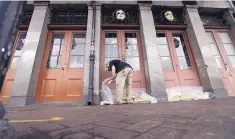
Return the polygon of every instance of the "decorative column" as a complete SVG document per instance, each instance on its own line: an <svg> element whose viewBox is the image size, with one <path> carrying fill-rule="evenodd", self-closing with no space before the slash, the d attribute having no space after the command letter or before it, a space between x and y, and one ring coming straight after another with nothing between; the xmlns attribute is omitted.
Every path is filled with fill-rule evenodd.
<svg viewBox="0 0 235 139"><path fill-rule="evenodd" d="M187 30L186 28L187 33L191 46L193 52L197 67L200 78L204 91L214 92L216 96L216 98L221 98L228 97L227 91L224 89L222 80L214 58L209 45L204 27L199 15L198 11L198 7L192 6L188 6L187 4L186 9L185 22L187 25Z"/></svg>
<svg viewBox="0 0 235 139"><path fill-rule="evenodd" d="M48 30L47 26L50 22L49 18L50 14L48 7L48 3L46 2L37 2L39 3L34 3L35 6L31 21L28 30L21 59L20 60L17 68L16 73L14 84L13 86L11 95L9 99L8 105L11 106L19 107L20 106L24 106L29 104L34 103L36 90L37 82L39 75L44 50L46 42L47 34Z"/></svg>
<svg viewBox="0 0 235 139"><path fill-rule="evenodd" d="M100 42L101 36L100 38L101 26L101 5L96 5L95 26L95 66L94 71L95 69L94 74L94 86L93 103L96 104L100 104L101 99L100 96Z"/></svg>
<svg viewBox="0 0 235 139"><path fill-rule="evenodd" d="M167 101L167 95L164 81L164 77L162 68L161 61L157 44L157 40L155 27L151 8L153 6L150 4L141 4L143 3L139 4L140 16L141 29L140 30L142 46L144 58L145 68L147 90L147 92L151 93L151 95L157 97L159 101Z"/></svg>
<svg viewBox="0 0 235 139"><path fill-rule="evenodd" d="M93 14L93 9L91 5L88 5L88 17L87 22L86 39L85 51L84 60L84 68L83 85L83 105L87 105L88 95L89 79L89 74L90 60L89 56L90 56L91 45L92 35L92 30Z"/></svg>

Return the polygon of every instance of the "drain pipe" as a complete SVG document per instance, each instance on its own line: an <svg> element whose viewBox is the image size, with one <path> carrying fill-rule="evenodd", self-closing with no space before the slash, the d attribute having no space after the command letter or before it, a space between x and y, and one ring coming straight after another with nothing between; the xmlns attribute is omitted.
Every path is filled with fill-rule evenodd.
<svg viewBox="0 0 235 139"><path fill-rule="evenodd" d="M94 1L91 1L91 4L93 8L92 26L92 33L91 40L90 55L89 57L90 59L89 77L89 81L88 96L88 100L87 105L91 105L93 104L93 100L94 84L93 86L94 80L94 68L95 56L94 52L95 46L95 17L96 11L94 3Z"/></svg>

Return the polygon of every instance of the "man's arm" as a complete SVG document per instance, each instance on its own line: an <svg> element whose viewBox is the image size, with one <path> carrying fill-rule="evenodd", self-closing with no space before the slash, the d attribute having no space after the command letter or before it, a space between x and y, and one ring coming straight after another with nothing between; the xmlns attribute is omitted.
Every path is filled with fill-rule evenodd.
<svg viewBox="0 0 235 139"><path fill-rule="evenodd" d="M116 78L116 70L115 66L112 66L112 76L110 77L111 79L112 80Z"/></svg>
<svg viewBox="0 0 235 139"><path fill-rule="evenodd" d="M114 65L112 67L112 76L111 77L106 79L105 82L106 84L110 84L116 77L116 69Z"/></svg>

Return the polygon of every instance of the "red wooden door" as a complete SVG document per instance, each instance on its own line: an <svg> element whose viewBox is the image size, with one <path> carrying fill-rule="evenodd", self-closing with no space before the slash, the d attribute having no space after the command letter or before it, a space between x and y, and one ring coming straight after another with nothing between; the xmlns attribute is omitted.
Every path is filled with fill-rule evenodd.
<svg viewBox="0 0 235 139"><path fill-rule="evenodd" d="M105 63L111 60L116 59L122 60L130 64L133 68L133 90L137 93L141 93L142 91L146 91L144 68L142 52L141 46L139 38L139 34L138 31L135 31L117 30L115 31L102 31L101 36L102 34L101 51L101 65L100 63L102 78L101 76L101 81L102 83L105 78L107 78L111 76L111 72L109 72L105 71ZM112 88L114 92L115 90L115 83L114 81L111 85L111 90Z"/></svg>
<svg viewBox="0 0 235 139"><path fill-rule="evenodd" d="M1 95L1 100L4 104L7 103L8 99L10 96L13 85L16 72L16 69L22 54L24 43L26 37L26 33L27 32L22 31L18 32L14 45L13 54L10 61L11 61L10 64L9 68L6 74L2 90Z"/></svg>
<svg viewBox="0 0 235 139"><path fill-rule="evenodd" d="M206 34L207 34L210 45L210 48L212 52L218 68L220 68L219 69L224 86L230 96L235 96L235 52L234 42L233 42L229 31L227 30L207 30Z"/></svg>
<svg viewBox="0 0 235 139"><path fill-rule="evenodd" d="M85 37L85 32L61 31L51 31L48 35L48 39L47 44L44 55L41 69L40 78L38 83L36 100L39 102L57 102L76 101L80 101L82 96L83 74L83 59L84 55Z"/></svg>
<svg viewBox="0 0 235 139"><path fill-rule="evenodd" d="M157 31L157 36L158 46L162 64L166 88L172 88L186 86L200 86L200 82L193 56L190 49L186 34L184 31Z"/></svg>

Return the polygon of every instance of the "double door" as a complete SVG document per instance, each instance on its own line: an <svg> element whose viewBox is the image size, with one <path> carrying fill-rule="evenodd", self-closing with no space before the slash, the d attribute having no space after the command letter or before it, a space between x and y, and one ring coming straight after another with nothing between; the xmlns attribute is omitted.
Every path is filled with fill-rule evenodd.
<svg viewBox="0 0 235 139"><path fill-rule="evenodd" d="M61 102L80 101L82 97L83 92L83 68L84 64L83 61L84 57L85 39L85 32L69 31L50 31L48 34L48 38L43 58L41 69L40 76L38 84L37 89L36 101L41 102Z"/></svg>
<svg viewBox="0 0 235 139"><path fill-rule="evenodd" d="M118 59L128 63L133 67L133 83L132 81L133 87L133 91L137 93L142 93L140 92L146 91L144 67L142 51L141 45L139 37L139 33L138 31L118 30L112 30L110 31L102 31L101 36L102 40L101 45L101 74L101 82L105 79L111 76L111 72L109 72L105 71L105 63L110 61L114 59ZM111 90L112 88L114 92L115 90L115 83L114 81L111 85Z"/></svg>
<svg viewBox="0 0 235 139"><path fill-rule="evenodd" d="M181 89L183 86L189 87L190 86L191 87L196 86L194 87L200 86L200 82L197 70L193 56L188 42L186 32L182 31L160 30L162 31L157 31L157 37L158 47L159 51L164 75L165 85L167 89L173 88L175 91L176 89L174 88L181 88L177 91L183 91L185 90Z"/></svg>
<svg viewBox="0 0 235 139"><path fill-rule="evenodd" d="M212 30L206 30L206 32L209 42L211 51L213 55L216 62L218 68L220 72L224 87L227 91L230 96L235 96L235 46L229 31L227 30L214 30L210 29Z"/></svg>

